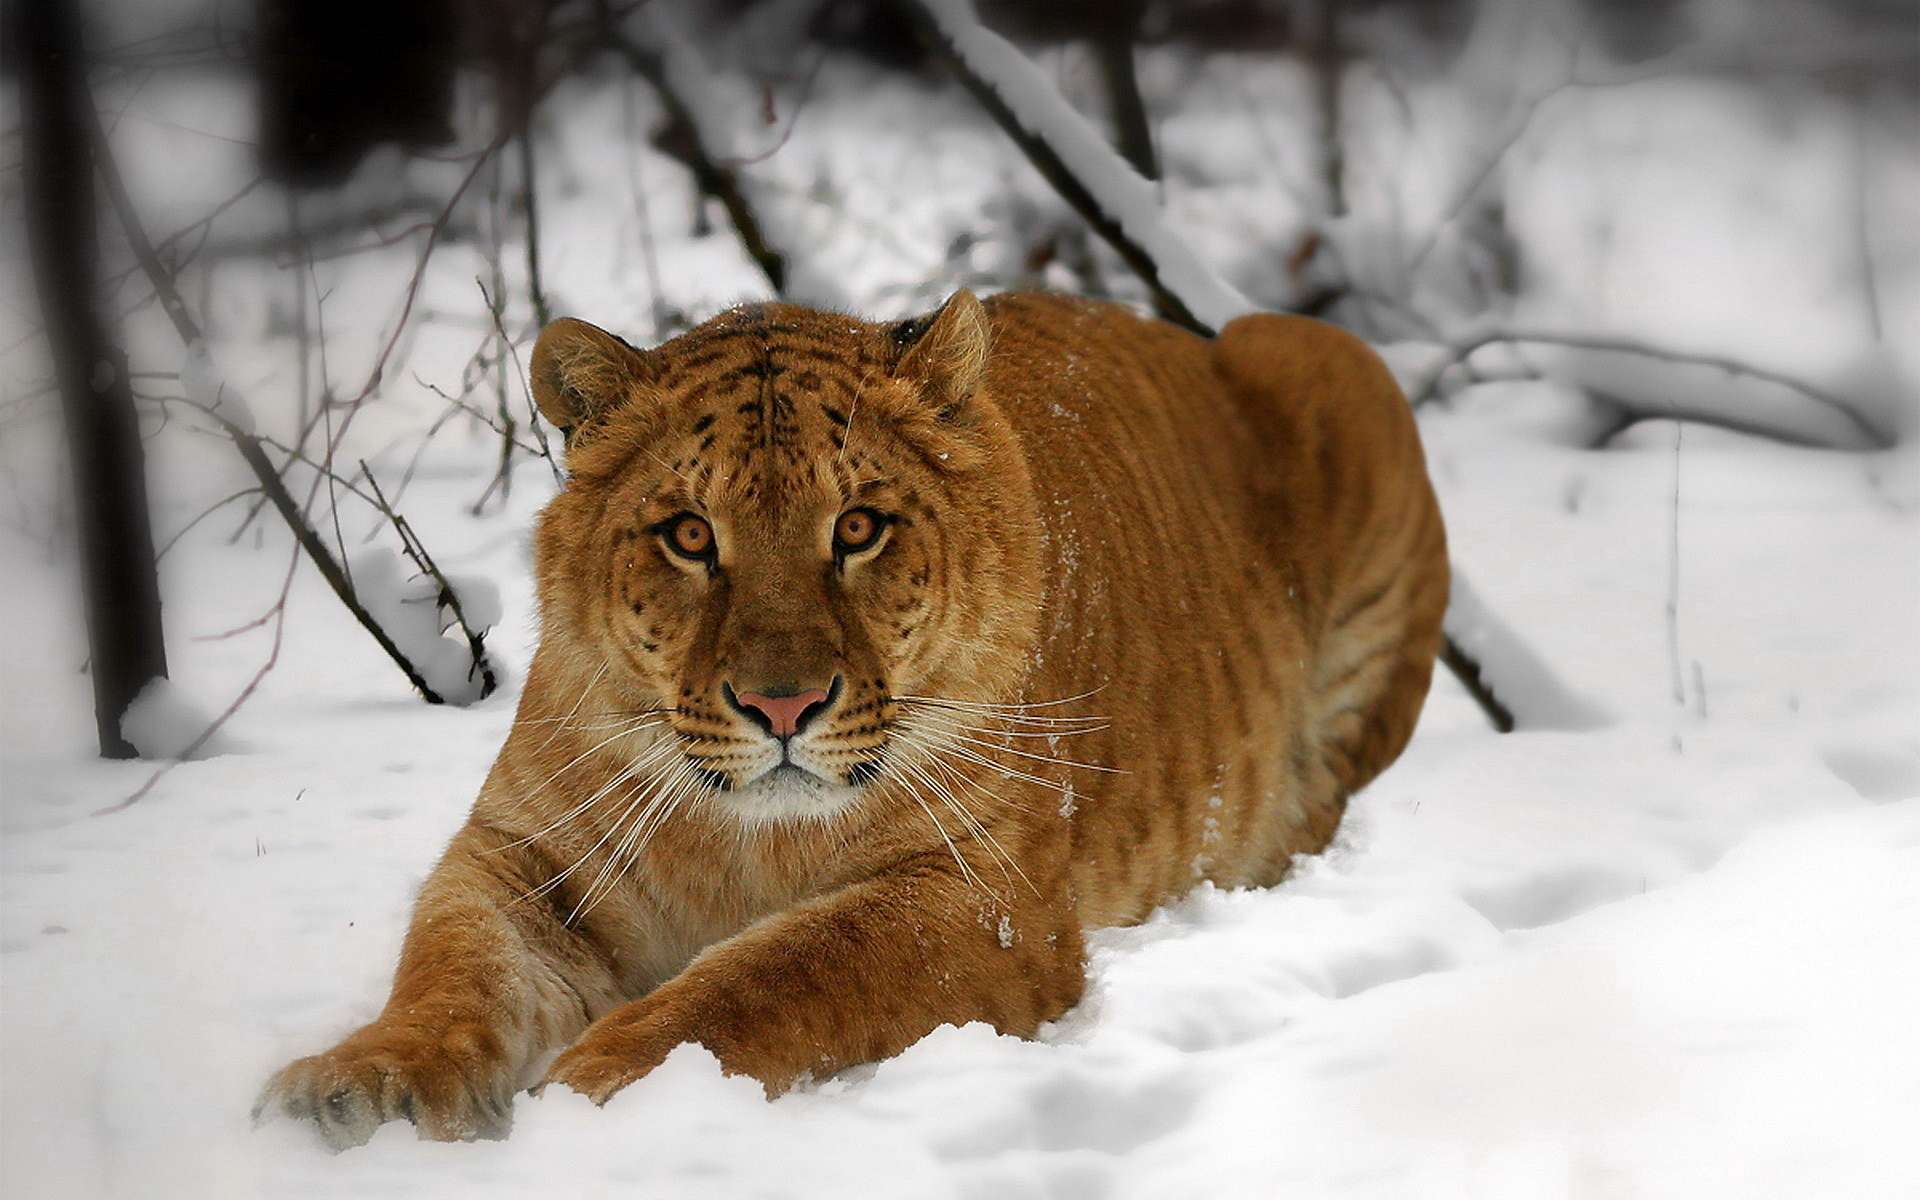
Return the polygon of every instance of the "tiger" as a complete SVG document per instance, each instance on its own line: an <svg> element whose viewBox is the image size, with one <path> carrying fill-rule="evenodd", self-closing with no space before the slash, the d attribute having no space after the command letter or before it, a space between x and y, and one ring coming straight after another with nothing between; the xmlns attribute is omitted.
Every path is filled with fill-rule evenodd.
<svg viewBox="0 0 1920 1200"><path fill-rule="evenodd" d="M467 819L420 888L386 1005L373 1022L271 1077L254 1112L312 1121L334 1148L363 1144L384 1121L410 1120L425 1139L505 1137L517 1093L562 1085L602 1103L690 1042L775 1094L899 1052L938 1027L972 1022L1031 1038L1083 996L1087 931L1136 922L1204 881L1225 889L1270 886L1332 839L1348 799L1394 761L1410 738L1428 692L1450 586L1445 534L1409 403L1370 347L1332 324L1285 314L1245 314L1208 339L1120 304L1035 292L978 297L961 289L931 314L889 324L779 302L739 306L649 350L574 318L545 327L529 361L532 399L564 438L565 483L539 516L532 540L540 635L511 729Z"/></svg>

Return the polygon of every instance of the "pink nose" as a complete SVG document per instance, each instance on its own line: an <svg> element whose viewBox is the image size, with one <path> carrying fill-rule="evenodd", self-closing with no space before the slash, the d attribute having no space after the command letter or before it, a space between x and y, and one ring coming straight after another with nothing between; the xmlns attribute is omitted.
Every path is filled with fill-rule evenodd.
<svg viewBox="0 0 1920 1200"><path fill-rule="evenodd" d="M754 692L741 692L736 695L740 705L757 711L766 718L774 735L782 738L795 735L807 713L828 700L828 692L815 688L789 696L774 697Z"/></svg>

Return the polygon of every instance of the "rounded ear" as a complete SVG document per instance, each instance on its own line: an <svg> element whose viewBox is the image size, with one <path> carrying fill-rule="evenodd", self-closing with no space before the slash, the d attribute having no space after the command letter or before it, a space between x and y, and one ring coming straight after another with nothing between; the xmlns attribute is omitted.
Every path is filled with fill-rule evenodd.
<svg viewBox="0 0 1920 1200"><path fill-rule="evenodd" d="M651 377L647 355L615 335L583 321L563 317L549 324L540 334L533 351L530 368L532 392L540 413L568 437L628 402Z"/></svg>
<svg viewBox="0 0 1920 1200"><path fill-rule="evenodd" d="M970 290L962 289L954 293L937 312L928 317L915 318L895 326L892 334L906 348L894 368L894 375L920 382L928 399L936 404L943 417L950 415L977 390L983 378L992 336L984 308Z"/></svg>

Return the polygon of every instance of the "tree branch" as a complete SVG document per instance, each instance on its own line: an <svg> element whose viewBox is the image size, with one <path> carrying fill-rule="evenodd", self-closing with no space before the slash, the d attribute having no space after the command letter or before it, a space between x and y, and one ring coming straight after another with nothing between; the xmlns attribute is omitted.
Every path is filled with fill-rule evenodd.
<svg viewBox="0 0 1920 1200"><path fill-rule="evenodd" d="M1159 221L1153 207L1150 186L1136 174L1081 120L1013 47L976 23L965 0L896 0L937 49L951 62L965 85L1043 174L1147 283L1164 315L1204 336L1213 336L1227 321L1256 307L1190 254ZM1482 678L1482 665L1462 648L1450 629L1444 640L1441 660L1456 676L1496 730L1506 732L1515 727L1515 716ZM1016 113L1006 97L1018 96L1043 113ZM1525 648L1514 644L1504 658L1526 657ZM1112 214L1103 196L1125 211L1124 218ZM990 81L982 64L990 64L994 77ZM1295 299L1296 308L1313 301Z"/></svg>
<svg viewBox="0 0 1920 1200"><path fill-rule="evenodd" d="M1845 399L1804 379L1721 355L1673 350L1626 337L1495 326L1474 331L1442 347L1442 355L1408 390L1410 401L1417 407L1435 398L1447 371L1491 344L1518 343L1555 346L1576 350L1623 354L1676 365L1706 368L1755 379L1794 392L1838 417L1854 438L1823 437L1811 430L1795 429L1745 413L1731 412L1701 402L1698 397L1679 395L1649 404L1604 388L1587 390L1618 414L1618 422L1602 441L1637 421L1668 418L1711 424L1799 445L1828 448L1888 448L1897 441L1892 431L1884 429Z"/></svg>
<svg viewBox="0 0 1920 1200"><path fill-rule="evenodd" d="M689 101L676 88L660 51L625 37L615 40L614 47L655 91L668 115L669 124L659 140L660 148L688 169L701 192L722 204L745 249L778 295L786 293L788 284L787 256L770 243L758 214L741 187L736 168L721 164L729 156L708 145Z"/></svg>

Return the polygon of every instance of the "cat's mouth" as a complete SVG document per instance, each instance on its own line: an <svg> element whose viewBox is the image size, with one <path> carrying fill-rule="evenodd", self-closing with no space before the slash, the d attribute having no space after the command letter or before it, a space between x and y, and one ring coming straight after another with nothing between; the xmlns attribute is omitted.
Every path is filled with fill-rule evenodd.
<svg viewBox="0 0 1920 1200"><path fill-rule="evenodd" d="M858 787L825 777L792 761L783 761L747 781L717 794L717 799L743 819L752 823L829 817L845 811L859 799L861 792Z"/></svg>
<svg viewBox="0 0 1920 1200"><path fill-rule="evenodd" d="M807 780L829 783L833 782L794 762L789 758L762 774L756 782L763 780L770 786L795 785Z"/></svg>

